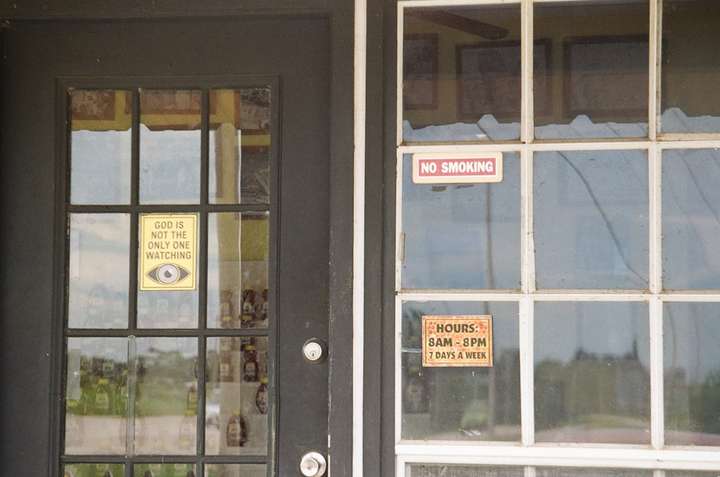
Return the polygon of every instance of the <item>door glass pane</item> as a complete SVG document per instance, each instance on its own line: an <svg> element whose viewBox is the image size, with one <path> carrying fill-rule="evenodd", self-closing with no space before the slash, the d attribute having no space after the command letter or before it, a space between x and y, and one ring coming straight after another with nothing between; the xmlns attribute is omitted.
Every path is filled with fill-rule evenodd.
<svg viewBox="0 0 720 477"><path fill-rule="evenodd" d="M717 239L720 234L720 189L717 185L720 181L720 149L698 149L696 150L667 150L663 152L662 170L663 192L662 216L663 224L663 284L665 289L705 289L720 288L720 249L717 245Z"/></svg>
<svg viewBox="0 0 720 477"><path fill-rule="evenodd" d="M663 344L664 350L663 356L665 371L664 388L665 410L665 442L669 445L691 445L720 446L720 361L720 303L665 303L664 308L663 324L664 336Z"/></svg>
<svg viewBox="0 0 720 477"><path fill-rule="evenodd" d="M646 303L624 303L596 302L574 303L540 302L535 305L534 323L535 382L535 438L539 442L648 444L650 440L650 395L648 307Z"/></svg>
<svg viewBox="0 0 720 477"><path fill-rule="evenodd" d="M520 161L517 153L505 153L503 159L503 180L498 184L414 184L413 179L411 154L403 158L403 193L402 226L404 237L404 254L402 266L402 288L517 289L520 284Z"/></svg>
<svg viewBox="0 0 720 477"><path fill-rule="evenodd" d="M268 275L269 237L269 214L265 212L249 213L214 213L209 215L208 224L209 229L208 246L208 328L267 328L269 313Z"/></svg>
<svg viewBox="0 0 720 477"><path fill-rule="evenodd" d="M128 204L130 200L131 140L131 124L132 96L129 91L101 90L71 90L70 95L71 139L70 155L71 171L70 190L71 204Z"/></svg>
<svg viewBox="0 0 720 477"><path fill-rule="evenodd" d="M124 454L126 449L128 389L128 346L126 338L69 338L67 344L67 370L65 388L65 453L79 455L106 454Z"/></svg>
<svg viewBox="0 0 720 477"><path fill-rule="evenodd" d="M269 167L271 148L271 108L269 87L250 87L237 90L213 90L210 94L209 169L209 194L211 203L236 204L265 204L269 202L270 175Z"/></svg>
<svg viewBox="0 0 720 477"><path fill-rule="evenodd" d="M269 387L268 372L268 339L261 337L216 337L207 339L206 430L206 453L214 455L263 455L267 454L268 438Z"/></svg>
<svg viewBox="0 0 720 477"><path fill-rule="evenodd" d="M140 202L146 204L199 204L200 194L201 117L201 93L197 90L141 90L140 98Z"/></svg>
<svg viewBox="0 0 720 477"><path fill-rule="evenodd" d="M536 41L552 47L552 59L548 67L534 72L536 79L535 106L535 134L537 139L567 139L644 137L648 135L649 21L649 0L593 0L571 5L566 2L541 3L534 5L534 33ZM537 94L537 82L547 86Z"/></svg>
<svg viewBox="0 0 720 477"><path fill-rule="evenodd" d="M418 8L405 8L403 52L403 141L408 142L491 141L518 140L520 135L521 90L520 4L508 5Z"/></svg>
<svg viewBox="0 0 720 477"><path fill-rule="evenodd" d="M717 47L720 42L720 3L715 0L664 0L662 15L663 22L662 61L662 74L661 129L663 133L720 133L720 97L717 93L717 85L720 80L720 51Z"/></svg>
<svg viewBox="0 0 720 477"><path fill-rule="evenodd" d="M69 259L68 320L70 328L123 328L127 326L128 318L129 259L130 219L129 214L70 214Z"/></svg>
<svg viewBox="0 0 720 477"><path fill-rule="evenodd" d="M259 465L249 464L245 465L235 464L206 464L205 469L205 477L266 477L267 473L267 469L265 465Z"/></svg>
<svg viewBox="0 0 720 477"><path fill-rule="evenodd" d="M102 463L98 464L92 463L94 464L66 464L63 468L63 477L124 477L124 465L120 464L108 464Z"/></svg>
<svg viewBox="0 0 720 477"><path fill-rule="evenodd" d="M197 405L198 401L197 365L198 351L196 338L136 338L135 342L137 357L134 364L136 368L137 382L134 390L135 432L134 449L137 454L171 455L188 454L196 454Z"/></svg>
<svg viewBox="0 0 720 477"><path fill-rule="evenodd" d="M524 471L522 467L463 465L435 464L426 464L414 463L405 465L405 476L408 477L524 477Z"/></svg>
<svg viewBox="0 0 720 477"><path fill-rule="evenodd" d="M514 303L433 302L408 302L403 305L402 336L402 438L412 440L467 440L490 441L520 441L520 380L519 355L518 304ZM493 355L493 366L488 368L470 367L422 367L422 347L421 324L423 315L492 315Z"/></svg>
<svg viewBox="0 0 720 477"><path fill-rule="evenodd" d="M534 157L534 239L536 250L536 278L538 288L562 289L585 288L646 289L648 285L648 175L646 151L569 151L565 152L537 152Z"/></svg>
<svg viewBox="0 0 720 477"><path fill-rule="evenodd" d="M195 469L193 464L178 463L174 464L135 464L133 468L133 477L195 477Z"/></svg>

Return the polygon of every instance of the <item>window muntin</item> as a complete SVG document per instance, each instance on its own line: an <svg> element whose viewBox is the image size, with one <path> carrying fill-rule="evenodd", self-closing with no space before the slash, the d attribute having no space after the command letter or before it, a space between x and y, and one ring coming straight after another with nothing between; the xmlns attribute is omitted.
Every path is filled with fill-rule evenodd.
<svg viewBox="0 0 720 477"><path fill-rule="evenodd" d="M276 152L270 140L273 124L267 79L256 83L236 89L130 89L105 95L89 94L97 90L72 89L68 95L68 115L72 118L67 141L88 141L86 131L97 132L94 142L117 142L116 125L109 126L99 118L77 118L77 97L117 103L127 93L121 116L128 139L128 177L100 187L108 172L89 163L84 149L74 148L81 154L77 168L72 147L68 148L70 168L67 211L66 265L67 289L64 332L66 373L62 404L61 458L64 475L76 477L136 475L144 477L214 475L266 475L270 470L274 432L273 377L274 342L272 258L270 243L273 224L270 171ZM139 291L139 225L145 214L194 214L197 224L196 290L190 291ZM252 148L260 144L264 162L244 169L256 179L250 186L239 179L231 199L215 206L210 199L209 128L224 121L237 125L235 133L240 137L247 126ZM222 315L222 300L242 304L243 290L256 287L258 299L249 314L257 315L251 326L207 328ZM123 162L118 146L97 148L102 164ZM227 162L238 171L258 157L241 150ZM266 103L260 108L257 101L236 101L246 91L264 91ZM249 435L250 441L228 441L231 420L237 435ZM223 360L237 366L223 376L215 369ZM211 269L224 278L214 283L206 277ZM227 309L241 323L241 306ZM211 441L222 439L225 451L214 449ZM226 348L218 343L231 343L227 357L216 359ZM219 201L217 180L212 195Z"/></svg>
<svg viewBox="0 0 720 477"><path fill-rule="evenodd" d="M720 469L715 445L704 439L704 444L685 447L667 433L676 432L664 424L663 371L665 338L662 330L665 305L677 302L712 303L720 301L720 294L713 285L712 272L705 274L709 284L689 286L683 283L712 265L712 253L707 253L710 263L702 263L691 269L668 266L669 257L684 253L673 250L686 246L664 235L668 183L693 184L692 176L677 163L677 178L668 176L666 165L668 158L679 154L712 157L703 151L720 148L720 135L707 131L702 134L660 134L660 80L664 73L658 59L664 27L659 20L663 7L663 0L650 1L647 12L648 52L647 84L649 89L646 128L640 127L631 134L606 134L594 125L585 125L592 134L553 132L554 136L544 137L534 128L537 111L533 112L539 81L531 72L537 63L536 53L538 36L532 36L533 13L552 2L558 8L580 8L601 2L527 1L522 14L522 91L521 142L509 145L440 138L447 132L435 127L425 144L419 144L398 133L398 152L396 220L396 368L396 450L399 476L410 475L404 464L434 462L441 466L506 462L509 458L521 460L526 465L551 462L564 468L574 462L582 462L588 467L623 467L622 462L633 461L633 466L648 469L657 477L685 473L657 470L675 468ZM430 303L453 301L493 302L498 300L518 303L521 379L522 447L509 446L501 441L472 443L447 440L408 440L404 438L402 424L402 312L404 303L419 301ZM520 289L470 289L453 286L420 290L409 286L405 276L404 220L407 182L404 178L402 162L411 161L414 153L471 153L498 152L504 149L517 150L520 155ZM637 316L644 322L648 344L643 372L649 374L648 421L648 440L638 444L559 442L549 446L540 442L534 414L536 410L532 344L538 335L536 314L539 305L558 301L573 304L585 302L608 302L639 306L644 312ZM620 183L631 184L633 200L640 202L626 218L638 226L631 235L635 238L634 255L645 276L635 285L610 283L613 277L583 284L577 282L588 278L576 273L575 285L562 283L553 288L541 285L543 272L538 262L538 195L537 159L544 153L578 152L609 156L615 151L624 151L638 160L615 162ZM698 222L704 224L697 232L691 231L694 212L685 212L685 223L669 225L681 231L680 238L687 241L691 233L712 239L709 210L704 210L698 189L690 188L687 199L700 213ZM446 8L446 2L438 0L399 1L399 25L403 27L406 14L416 8ZM695 175L707 173L699 182L712 179L711 162L698 159L691 167ZM461 6L493 5L501 2L470 0L452 3ZM401 99L398 95L398 132L407 130L407 123L403 123ZM548 227L564 230L563 217L559 221L545 220L545 233ZM612 203L627 194L628 185L624 188L607 199ZM621 22L606 22L605 27L614 33L622 27ZM402 66L403 45L398 44L398 68ZM539 468L525 467L525 475L534 475ZM673 2L669 2L701 5L703 1ZM403 86L401 73L398 78L399 92ZM669 286L674 279L681 281L679 286ZM693 392L681 386L679 394ZM667 274L674 269L678 279ZM704 186L699 189L711 198ZM557 125L558 130L571 125ZM557 266L551 259L546 264Z"/></svg>

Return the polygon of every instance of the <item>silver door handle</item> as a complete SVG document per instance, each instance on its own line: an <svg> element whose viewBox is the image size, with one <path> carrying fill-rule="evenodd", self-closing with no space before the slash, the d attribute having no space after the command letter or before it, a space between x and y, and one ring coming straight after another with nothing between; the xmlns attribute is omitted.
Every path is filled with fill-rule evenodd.
<svg viewBox="0 0 720 477"><path fill-rule="evenodd" d="M302 456L300 463L300 470L303 476L308 477L320 477L324 476L327 468L326 460L323 455L317 452L308 452Z"/></svg>

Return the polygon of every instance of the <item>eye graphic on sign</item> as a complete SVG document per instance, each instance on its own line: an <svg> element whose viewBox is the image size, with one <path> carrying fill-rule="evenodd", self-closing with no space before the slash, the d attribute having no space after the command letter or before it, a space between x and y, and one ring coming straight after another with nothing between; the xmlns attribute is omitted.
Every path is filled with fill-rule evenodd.
<svg viewBox="0 0 720 477"><path fill-rule="evenodd" d="M149 271L147 275L154 281L160 284L167 285L176 283L188 276L190 272L184 268L174 264L162 264Z"/></svg>

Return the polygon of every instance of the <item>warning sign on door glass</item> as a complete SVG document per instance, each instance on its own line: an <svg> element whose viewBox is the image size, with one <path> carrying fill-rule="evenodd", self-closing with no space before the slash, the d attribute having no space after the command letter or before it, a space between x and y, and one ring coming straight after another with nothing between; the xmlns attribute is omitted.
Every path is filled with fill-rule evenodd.
<svg viewBox="0 0 720 477"><path fill-rule="evenodd" d="M414 154L413 159L413 182L417 184L477 183L488 183L501 182L503 178L503 160L502 153L469 154L454 153L450 154Z"/></svg>
<svg viewBox="0 0 720 477"><path fill-rule="evenodd" d="M428 315L422 317L422 362L424 367L493 367L492 315Z"/></svg>
<svg viewBox="0 0 720 477"><path fill-rule="evenodd" d="M196 286L197 235L197 214L172 214L168 215L152 214L140 215L140 255L139 260L140 290L194 290Z"/></svg>

